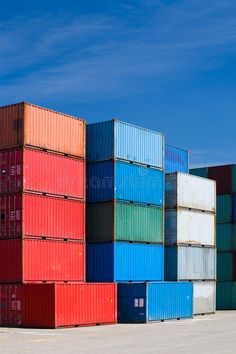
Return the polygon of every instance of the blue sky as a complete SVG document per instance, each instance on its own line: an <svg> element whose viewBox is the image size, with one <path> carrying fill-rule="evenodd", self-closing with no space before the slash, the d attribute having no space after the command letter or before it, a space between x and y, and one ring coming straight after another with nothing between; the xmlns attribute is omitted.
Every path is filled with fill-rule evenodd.
<svg viewBox="0 0 236 354"><path fill-rule="evenodd" d="M166 142L191 150L191 166L236 162L236 2L232 0L213 1L209 0L118 0L42 0L38 1L0 0L0 106L23 100L85 118L88 123L115 118L166 133Z"/></svg>

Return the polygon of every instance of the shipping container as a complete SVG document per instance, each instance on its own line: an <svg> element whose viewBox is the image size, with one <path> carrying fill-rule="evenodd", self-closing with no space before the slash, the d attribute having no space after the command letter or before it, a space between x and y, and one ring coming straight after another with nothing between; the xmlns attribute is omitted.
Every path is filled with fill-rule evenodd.
<svg viewBox="0 0 236 354"><path fill-rule="evenodd" d="M130 201L138 203L142 203L160 206L163 206L164 200L164 175L163 171L156 169L119 161L115 162L111 161L104 162L92 163L87 164L87 179L88 183L87 196L87 202L94 202L111 201L115 199L121 201Z"/></svg>
<svg viewBox="0 0 236 354"><path fill-rule="evenodd" d="M156 167L163 169L164 167L164 135L160 133L119 121L112 119L114 120L97 123L87 125L87 161L91 162L115 159L119 159L131 161L138 163Z"/></svg>
<svg viewBox="0 0 236 354"><path fill-rule="evenodd" d="M219 310L236 310L236 282L228 281L224 282L220 282L218 281L216 285L216 290L217 288L216 295L216 309Z"/></svg>
<svg viewBox="0 0 236 354"><path fill-rule="evenodd" d="M85 121L77 118L23 102L22 103L1 107L0 108L0 149L11 148L21 146L29 146L38 147L49 150L79 157L85 158L85 138L86 133Z"/></svg>
<svg viewBox="0 0 236 354"><path fill-rule="evenodd" d="M193 311L194 315L201 315L206 314L215 313L216 309L216 282L214 281L209 282L207 281L200 281L196 282L193 282L193 306L194 310Z"/></svg>
<svg viewBox="0 0 236 354"><path fill-rule="evenodd" d="M188 318L193 317L193 286L191 282L152 282L148 283L118 283L118 323L144 323L154 321L160 321L173 319Z"/></svg>
<svg viewBox="0 0 236 354"><path fill-rule="evenodd" d="M232 221L233 211L232 199L232 195L228 194L224 194L226 195L217 195L217 208L216 217L217 223L229 223Z"/></svg>
<svg viewBox="0 0 236 354"><path fill-rule="evenodd" d="M233 245L233 224L229 223L226 223L222 224L218 224L216 225L217 235L217 251L232 251L234 246Z"/></svg>
<svg viewBox="0 0 236 354"><path fill-rule="evenodd" d="M178 173L172 174L167 174L165 177L165 203L167 208L172 208L182 207L200 210L212 212L216 212L216 182L203 178L176 172Z"/></svg>
<svg viewBox="0 0 236 354"><path fill-rule="evenodd" d="M51 197L28 193L26 194L11 194L7 196L0 196L0 208L1 212L0 229L0 239L5 239L33 237L63 239L75 239L85 241L85 203L79 200Z"/></svg>
<svg viewBox="0 0 236 354"><path fill-rule="evenodd" d="M211 213L193 210L179 208L176 210L166 210L165 215L165 244L181 244L194 245L215 246L215 214Z"/></svg>
<svg viewBox="0 0 236 354"><path fill-rule="evenodd" d="M115 242L113 243L105 243L87 244L87 256L86 261L87 271L86 273L88 282L114 282L137 281L141 281L164 280L164 247L161 245L146 244L138 243Z"/></svg>
<svg viewBox="0 0 236 354"><path fill-rule="evenodd" d="M26 282L79 281L85 281L85 247L84 243L77 242L28 239L26 240L0 240L0 282L5 283Z"/></svg>
<svg viewBox="0 0 236 354"><path fill-rule="evenodd" d="M164 212L163 208L130 203L118 202L105 202L101 203L87 203L86 230L86 241L92 243L102 242L123 241L144 242L163 243L163 233L164 229L163 225L164 219Z"/></svg>
<svg viewBox="0 0 236 354"><path fill-rule="evenodd" d="M216 249L208 247L182 246L165 246L165 280L168 281L193 280L216 280Z"/></svg>
<svg viewBox="0 0 236 354"><path fill-rule="evenodd" d="M211 179L216 181L217 187L217 194L228 194L232 193L232 166L230 165L226 165L224 166L219 166L209 167L208 170L208 177Z"/></svg>
<svg viewBox="0 0 236 354"><path fill-rule="evenodd" d="M31 191L52 194L84 199L85 197L85 161L47 152L25 148L24 149L18 148L19 149L7 150L0 152L0 169L2 172L0 178L0 192L1 194L25 191Z"/></svg>
<svg viewBox="0 0 236 354"><path fill-rule="evenodd" d="M198 168L190 169L189 172L192 176L193 175L205 178L208 178L208 167L200 167L202 168Z"/></svg>
<svg viewBox="0 0 236 354"><path fill-rule="evenodd" d="M217 252L217 281L236 281L236 252Z"/></svg>
<svg viewBox="0 0 236 354"><path fill-rule="evenodd" d="M167 145L165 145L165 173L172 173L176 172L189 173L189 152L186 150L181 149L173 146Z"/></svg>
<svg viewBox="0 0 236 354"><path fill-rule="evenodd" d="M8 284L0 285L0 326L5 327L45 328L52 328L74 326L82 326L102 324L115 324L117 321L117 288L116 284L95 284L78 283L62 284L49 283L51 284Z"/></svg>

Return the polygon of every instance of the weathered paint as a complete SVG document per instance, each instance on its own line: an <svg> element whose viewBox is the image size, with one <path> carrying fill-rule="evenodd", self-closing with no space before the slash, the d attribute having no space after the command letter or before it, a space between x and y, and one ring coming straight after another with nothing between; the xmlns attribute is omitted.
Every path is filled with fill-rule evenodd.
<svg viewBox="0 0 236 354"><path fill-rule="evenodd" d="M207 281L200 281L196 282L193 282L193 291L194 315L198 315L211 313L215 313L216 309L216 282L214 281L209 282Z"/></svg>

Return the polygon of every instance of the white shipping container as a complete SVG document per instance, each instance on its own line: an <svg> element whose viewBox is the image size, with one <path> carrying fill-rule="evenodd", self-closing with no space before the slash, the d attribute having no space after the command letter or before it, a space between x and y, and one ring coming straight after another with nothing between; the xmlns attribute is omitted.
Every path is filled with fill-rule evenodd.
<svg viewBox="0 0 236 354"><path fill-rule="evenodd" d="M216 309L216 284L215 280L210 282L193 282L193 296L194 298L193 303L194 315L207 314L211 313L215 313Z"/></svg>
<svg viewBox="0 0 236 354"><path fill-rule="evenodd" d="M176 210L166 210L165 215L165 244L187 244L210 246L215 246L215 230L216 226L215 221L215 214L212 213L193 210L183 209L180 208Z"/></svg>
<svg viewBox="0 0 236 354"><path fill-rule="evenodd" d="M184 280L188 281L201 280L216 280L216 249L208 247L184 246L165 246L165 255L164 259L165 265L165 281L180 281Z"/></svg>
<svg viewBox="0 0 236 354"><path fill-rule="evenodd" d="M182 173L177 172L173 174L167 174L165 177L165 199L166 207L170 209L181 207L213 212L215 213L216 209L216 182L211 180L200 177Z"/></svg>

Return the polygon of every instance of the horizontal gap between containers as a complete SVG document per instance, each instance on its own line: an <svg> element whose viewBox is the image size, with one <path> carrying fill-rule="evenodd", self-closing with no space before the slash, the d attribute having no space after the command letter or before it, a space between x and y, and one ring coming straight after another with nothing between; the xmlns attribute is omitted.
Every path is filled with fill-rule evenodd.
<svg viewBox="0 0 236 354"><path fill-rule="evenodd" d="M54 150L49 149L40 147L27 144L22 145L22 144L18 145L15 145L8 148L0 149L2 151L0 152L9 151L19 148L23 149L26 148L30 148L30 149L39 151L46 152L56 155L67 157L68 157L85 162L86 162L86 160L84 156L79 156L66 153L61 152Z"/></svg>
<svg viewBox="0 0 236 354"><path fill-rule="evenodd" d="M88 160L86 162L91 164L103 162L122 162L135 165L142 167L150 168L153 169L161 171L164 173L164 168L142 163L136 161L123 159L119 158L112 158L108 159L104 159Z"/></svg>
<svg viewBox="0 0 236 354"><path fill-rule="evenodd" d="M215 245L204 245L200 244L186 243L168 243L164 242L164 245L170 247L174 246L177 247L179 246L184 247L201 248L217 249Z"/></svg>
<svg viewBox="0 0 236 354"><path fill-rule="evenodd" d="M51 237L43 236L26 235L28 236L23 235L25 236L4 236L0 236L0 241L3 240L23 240L21 241L26 240L51 241L71 242L74 242L82 244L85 243L85 237L80 239L58 237L54 237L50 236Z"/></svg>
<svg viewBox="0 0 236 354"><path fill-rule="evenodd" d="M172 211L183 210L197 212L201 212L205 214L216 215L216 209L213 211L205 210L196 208L184 207L183 206L169 207L165 206L165 210L168 211Z"/></svg>
<svg viewBox="0 0 236 354"><path fill-rule="evenodd" d="M106 241L100 241L102 242L96 241L92 242L90 241L85 243L88 244L104 244L111 243L109 244L116 242L122 243L137 244L154 245L164 246L164 242L155 242L151 241L153 242L138 241L132 240L132 241L117 239L113 239L115 240L110 241L112 240Z"/></svg>
<svg viewBox="0 0 236 354"><path fill-rule="evenodd" d="M62 199L79 201L82 202L86 202L85 198L81 198L73 196L70 196L58 194L44 192L31 190L23 189L25 190L21 190L14 192L10 192L4 193L0 192L0 196L2 197L6 196L5 197L16 195L25 194L29 194L41 196L53 197Z"/></svg>
<svg viewBox="0 0 236 354"><path fill-rule="evenodd" d="M80 280L56 280L50 279L52 280L46 280L48 281L42 280L26 280L18 281L20 280L14 281L9 281L3 280L5 281L0 281L0 285L5 285L3 284L9 285L13 284L11 285L29 284L86 284L86 281Z"/></svg>
<svg viewBox="0 0 236 354"><path fill-rule="evenodd" d="M117 202L128 204L130 204L142 206L146 206L150 207L159 208L164 210L164 209L163 205L155 204L146 203L133 201L120 199L107 199L109 200L105 200L93 202L90 201L86 203L89 204L98 204L112 202L112 203Z"/></svg>

